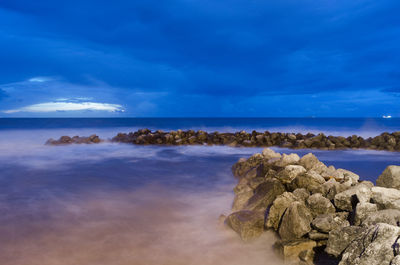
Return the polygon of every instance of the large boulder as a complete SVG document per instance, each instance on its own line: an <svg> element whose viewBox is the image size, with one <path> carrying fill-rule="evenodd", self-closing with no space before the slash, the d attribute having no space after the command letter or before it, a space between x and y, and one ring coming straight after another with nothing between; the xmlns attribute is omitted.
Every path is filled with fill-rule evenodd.
<svg viewBox="0 0 400 265"><path fill-rule="evenodd" d="M238 211L245 208L246 205L249 200L254 194L253 190L249 190L251 191L247 191L236 194L232 205L232 211Z"/></svg>
<svg viewBox="0 0 400 265"><path fill-rule="evenodd" d="M394 189L392 188L374 187L372 189L371 187L372 195L372 201L377 204L379 209L400 209L400 190Z"/></svg>
<svg viewBox="0 0 400 265"><path fill-rule="evenodd" d="M284 193L278 196L273 203L273 204L270 209L268 215L266 225L267 228L273 228L276 232L279 228L279 225L282 217L286 210L291 204L293 202L298 200L298 199L293 193L285 192Z"/></svg>
<svg viewBox="0 0 400 265"><path fill-rule="evenodd" d="M333 200L336 195L337 194L344 191L348 189L349 187L336 181L334 178L333 178L318 186L316 192L321 193L322 195L330 200Z"/></svg>
<svg viewBox="0 0 400 265"><path fill-rule="evenodd" d="M359 175L356 174L348 170L342 169L340 168L336 170L340 174L344 176L344 182L346 183L350 183L348 184L353 185L357 184L360 178Z"/></svg>
<svg viewBox="0 0 400 265"><path fill-rule="evenodd" d="M322 214L335 213L336 210L333 204L327 198L323 197L321 193L317 193L312 195L307 199L307 205L311 211L314 217L315 217Z"/></svg>
<svg viewBox="0 0 400 265"><path fill-rule="evenodd" d="M320 191L321 187L320 186L325 182L324 178L314 171L309 171L304 174L301 174L296 177L289 185L288 183L288 187L290 190L294 190L299 188L303 188L307 190L312 193L316 193Z"/></svg>
<svg viewBox="0 0 400 265"><path fill-rule="evenodd" d="M400 189L400 166L396 166L392 165L388 166L378 178L376 182L378 186L382 187Z"/></svg>
<svg viewBox="0 0 400 265"><path fill-rule="evenodd" d="M245 207L246 209L250 210L265 211L273 202L277 196L285 192L285 188L282 183L278 180L274 178L269 178L271 179L266 179L266 181L258 186L254 191L254 195L249 199Z"/></svg>
<svg viewBox="0 0 400 265"><path fill-rule="evenodd" d="M380 223L384 223L396 226L400 226L400 210L392 209L385 209L387 210L382 210L370 213L365 219L362 223L362 225L374 225Z"/></svg>
<svg viewBox="0 0 400 265"><path fill-rule="evenodd" d="M293 153L288 155L287 154L283 154L281 158L277 161L275 162L275 166L282 167L287 167L285 166L290 165L297 164L299 162L300 158L297 154Z"/></svg>
<svg viewBox="0 0 400 265"><path fill-rule="evenodd" d="M347 226L345 227L338 227L337 229L333 230L329 233L329 236L326 248L325 247L325 252L335 257L339 257L342 253L350 244L353 241L364 231L368 229L366 227L354 226Z"/></svg>
<svg viewBox="0 0 400 265"><path fill-rule="evenodd" d="M319 161L317 157L311 153L309 153L305 155L299 160L299 164L306 168L308 170L312 170L320 174L325 171L327 170L327 166L323 163L320 161Z"/></svg>
<svg viewBox="0 0 400 265"><path fill-rule="evenodd" d="M358 202L369 202L372 193L370 187L362 183L360 183L353 187L337 194L335 195L334 199L334 203L336 207L342 210L348 211L352 211Z"/></svg>
<svg viewBox="0 0 400 265"><path fill-rule="evenodd" d="M290 264L295 263L300 264L298 263L302 261L308 264L312 264L313 259L314 255L314 249L316 246L316 242L312 240L306 239L296 239L298 240L286 241L279 241L275 243L274 247L277 251L280 256L282 256L285 262Z"/></svg>
<svg viewBox="0 0 400 265"><path fill-rule="evenodd" d="M243 211L239 211L231 214L226 218L225 223L230 227L236 232L237 232L244 241L249 241L260 236L264 230L264 213L252 211L244 210Z"/></svg>
<svg viewBox="0 0 400 265"><path fill-rule="evenodd" d="M276 152L273 150L269 148L265 148L264 150L263 148L262 154L266 160L268 160L274 158L281 158L281 154Z"/></svg>
<svg viewBox="0 0 400 265"><path fill-rule="evenodd" d="M306 171L306 170L303 166L297 165L288 165L282 170L278 173L277 177L282 183L286 184L291 183L293 179L294 179L301 174L305 173Z"/></svg>
<svg viewBox="0 0 400 265"><path fill-rule="evenodd" d="M378 211L378 208L376 204L374 204L367 202L361 202L357 204L355 213L354 224L356 225L360 225L370 214Z"/></svg>
<svg viewBox="0 0 400 265"><path fill-rule="evenodd" d="M371 226L366 230L361 233L357 240L353 240L345 250L342 255L342 259L339 265L390 265L391 262L398 253L398 249L400 233L400 227L389 225L390 224L379 223L379 224Z"/></svg>
<svg viewBox="0 0 400 265"><path fill-rule="evenodd" d="M343 227L349 226L350 225L348 221L347 220L348 214L345 212L341 212L339 213L333 213L320 215L313 220L312 223L312 227L319 231L319 232L328 233L333 230Z"/></svg>
<svg viewBox="0 0 400 265"><path fill-rule="evenodd" d="M292 240L300 238L312 230L310 224L313 219L313 217L310 211L303 202L295 201L290 204L283 216L281 224L279 228L279 234L282 240Z"/></svg>

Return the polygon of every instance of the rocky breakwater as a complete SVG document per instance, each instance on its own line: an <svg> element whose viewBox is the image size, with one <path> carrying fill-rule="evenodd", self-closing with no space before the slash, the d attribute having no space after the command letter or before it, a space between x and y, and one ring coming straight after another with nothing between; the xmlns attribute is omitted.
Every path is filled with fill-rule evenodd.
<svg viewBox="0 0 400 265"><path fill-rule="evenodd" d="M197 131L191 130L183 131L181 130L166 132L159 130L153 132L147 129L142 129L135 132L127 133L120 133L112 139L112 141L142 145L150 144L169 145L222 145L252 147L259 146L267 147L274 146L289 148L300 149L308 148L332 150L337 149L355 148L394 151L400 151L400 132L388 133L384 133L375 137L365 138L355 135L347 137L337 136L327 136L322 133L316 135L311 133L305 134L298 133L296 134L291 133L269 132L258 132L254 131L250 133L244 131L233 133L223 133L215 132L209 133L201 130Z"/></svg>
<svg viewBox="0 0 400 265"><path fill-rule="evenodd" d="M393 265L400 264L400 166L389 166L377 180L377 186L368 181L360 181L359 175L344 169L336 169L321 162L311 153L300 158L297 154L279 154L267 148L247 159L240 159L232 168L234 174L238 179L238 184L234 189L235 197L232 208L232 212L225 220L225 224L237 232L244 241L249 241L258 237L268 229L275 231L279 238L273 247L287 262L295 264L313 264L315 260L315 253L326 253L341 265L359 264L374 265Z"/></svg>
<svg viewBox="0 0 400 265"><path fill-rule="evenodd" d="M62 136L57 140L55 140L51 138L46 142L46 145L58 145L77 144L94 144L99 143L105 141L101 139L96 135L90 135L92 136L85 137L75 136L71 137L67 136Z"/></svg>

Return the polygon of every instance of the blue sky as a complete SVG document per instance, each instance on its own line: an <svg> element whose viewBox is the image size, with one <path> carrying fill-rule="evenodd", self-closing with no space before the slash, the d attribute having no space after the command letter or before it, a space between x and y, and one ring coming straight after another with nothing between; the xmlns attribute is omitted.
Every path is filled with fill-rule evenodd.
<svg viewBox="0 0 400 265"><path fill-rule="evenodd" d="M385 115L400 117L400 0L371 0L229 0L167 0L125 1L84 0L54 1L2 0L0 6L0 117L246 117L375 117Z"/></svg>

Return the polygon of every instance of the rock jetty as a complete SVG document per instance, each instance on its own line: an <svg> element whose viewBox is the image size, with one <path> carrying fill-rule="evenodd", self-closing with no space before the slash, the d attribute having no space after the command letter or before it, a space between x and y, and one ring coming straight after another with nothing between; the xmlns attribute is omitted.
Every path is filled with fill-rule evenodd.
<svg viewBox="0 0 400 265"><path fill-rule="evenodd" d="M142 129L135 132L125 133L120 133L111 140L113 142L127 143L139 145L224 145L242 147L268 147L273 146L297 149L305 149L305 148L330 150L354 148L355 149L366 149L396 151L400 151L400 132L384 133L375 137L365 138L355 135L347 137L337 136L327 136L322 133L316 135L311 133L305 134L297 133L263 132L258 132L254 131L250 133L244 131L232 133L207 132L200 130L199 131L189 130L185 131L181 130L165 132L160 130L154 131L147 129ZM64 136L58 140L52 140L48 144L57 144L80 143L83 138L76 141Z"/></svg>
<svg viewBox="0 0 400 265"><path fill-rule="evenodd" d="M239 180L234 189L235 196L232 207L232 212L225 220L225 224L235 231L245 241L250 241L258 237L266 230L274 230L280 238L273 247L289 264L314 265L315 254L325 252L340 265L400 265L400 166L389 166L377 180L377 186L368 181L360 181L359 175L344 169L337 169L332 166L327 166L310 153L300 158L297 154L279 154L268 148L246 159L240 159L232 168L234 176Z"/></svg>
<svg viewBox="0 0 400 265"><path fill-rule="evenodd" d="M66 136L62 136L57 140L55 140L51 138L45 143L48 145L58 145L77 144L94 144L99 143L105 141L98 138L100 137L96 135L92 135L88 137L73 136L73 137Z"/></svg>

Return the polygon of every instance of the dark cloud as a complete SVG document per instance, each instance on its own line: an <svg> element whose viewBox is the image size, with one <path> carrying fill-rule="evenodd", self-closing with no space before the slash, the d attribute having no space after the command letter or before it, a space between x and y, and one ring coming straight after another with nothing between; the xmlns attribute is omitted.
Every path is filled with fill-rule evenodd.
<svg viewBox="0 0 400 265"><path fill-rule="evenodd" d="M73 0L62 3L48 0L35 1L17 0L8 0L0 2L0 54L3 65L0 83L16 82L35 76L59 76L69 83L88 87L88 93L99 84L114 88L116 94L128 95L135 92L168 93L173 97L211 97L217 102L236 101L240 98L246 100L256 96L308 95L336 91L346 91L350 94L365 90L389 93L385 88L397 86L399 80L398 67L400 60L399 10L400 2L395 0L325 1L295 0L267 1L251 0L215 1L159 0L137 1L83 1ZM162 101L152 102L157 105Z"/></svg>

